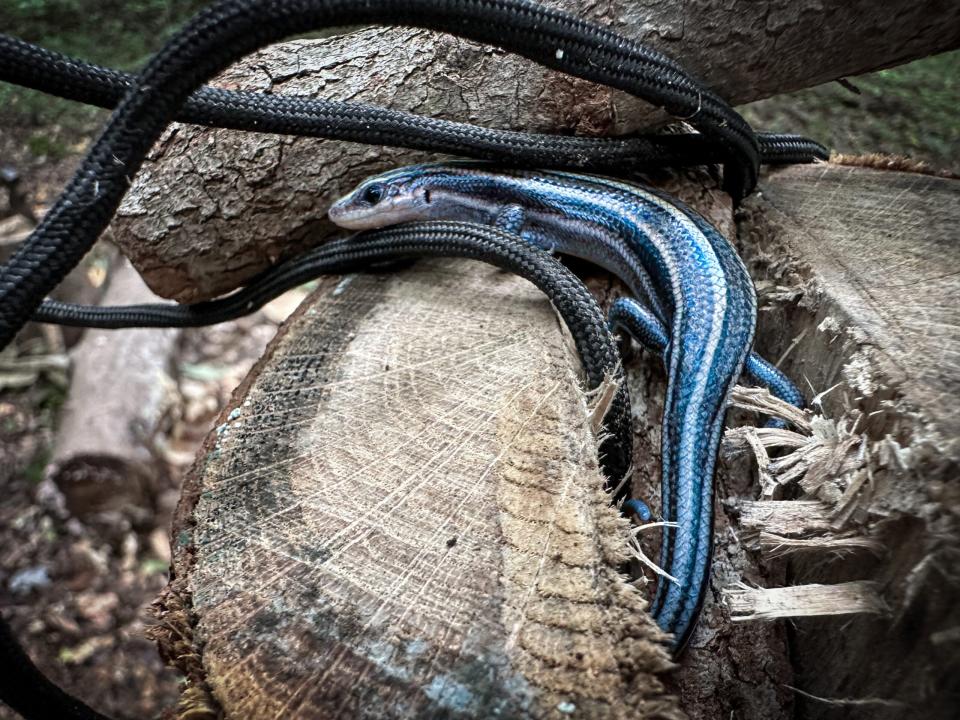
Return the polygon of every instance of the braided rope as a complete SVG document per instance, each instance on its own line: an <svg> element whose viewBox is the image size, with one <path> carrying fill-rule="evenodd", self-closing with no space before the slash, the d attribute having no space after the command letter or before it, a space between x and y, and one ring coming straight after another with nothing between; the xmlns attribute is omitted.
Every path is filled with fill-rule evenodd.
<svg viewBox="0 0 960 720"><path fill-rule="evenodd" d="M522 166L622 172L644 167L698 165L723 162L726 156L720 144L700 134L644 135L615 138L571 136L490 129L460 122L432 118L369 104L229 90L204 86L190 96L175 118L180 122L254 132L316 137L457 154ZM78 60L0 33L0 79L79 102L113 109L137 79L135 75ZM761 163L797 163L829 158L823 145L800 136L759 132L757 136Z"/></svg>
<svg viewBox="0 0 960 720"><path fill-rule="evenodd" d="M108 224L153 142L197 88L226 66L259 47L295 33L344 24L381 23L415 26L444 31L507 48L542 64L634 94L680 116L690 116L692 124L727 152L725 183L736 198L755 187L760 158L757 138L747 123L724 102L700 86L673 61L652 50L595 25L518 0L271 0L225 0L199 13L148 64L128 91L62 195L23 245L0 270L0 348L7 344L42 300L82 258Z"/></svg>

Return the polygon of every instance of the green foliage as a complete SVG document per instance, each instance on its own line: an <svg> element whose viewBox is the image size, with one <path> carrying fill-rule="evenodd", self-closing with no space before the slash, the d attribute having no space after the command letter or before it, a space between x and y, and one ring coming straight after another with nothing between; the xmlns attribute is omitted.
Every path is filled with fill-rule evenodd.
<svg viewBox="0 0 960 720"><path fill-rule="evenodd" d="M19 37L73 55L104 64L127 68L137 67L183 22L206 3L201 0L5 0L0 9L0 28Z"/></svg>
<svg viewBox="0 0 960 720"><path fill-rule="evenodd" d="M957 170L960 124L955 110L960 82L960 52L953 52L853 79L862 94L857 95L834 83L753 103L741 109L749 121L760 129L797 132L814 137L840 152L880 152L906 154ZM0 0L0 30L61 52L112 67L136 70L170 35L207 2L203 0ZM9 85L0 84L0 125L44 128L30 139L31 153L56 159L78 138L92 133L103 120L104 112Z"/></svg>
<svg viewBox="0 0 960 720"><path fill-rule="evenodd" d="M836 82L752 103L740 109L749 122L759 129L806 134L843 153L863 153L876 152L905 155L929 162L935 167L960 170L960 116L956 111L960 88L960 50L919 60L909 64L853 78L851 82L860 92L859 96Z"/></svg>
<svg viewBox="0 0 960 720"><path fill-rule="evenodd" d="M0 0L0 28L4 32L78 58L117 68L136 70L193 14L208 3L203 0ZM0 83L0 125L33 126L57 125L62 134L73 137L90 133L103 121L104 112L14 86ZM67 146L57 139L50 147L42 147L42 139L35 148L31 140L31 153L55 158Z"/></svg>

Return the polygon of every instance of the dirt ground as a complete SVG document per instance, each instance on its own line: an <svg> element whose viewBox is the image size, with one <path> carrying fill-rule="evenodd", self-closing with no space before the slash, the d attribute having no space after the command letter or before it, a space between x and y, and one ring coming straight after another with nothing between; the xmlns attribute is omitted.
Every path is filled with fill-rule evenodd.
<svg viewBox="0 0 960 720"><path fill-rule="evenodd" d="M176 703L178 678L164 666L145 632L153 622L149 606L167 580L170 518L177 501L180 480L200 442L211 427L215 415L273 335L281 319L300 300L297 295L243 320L207 329L186 331L181 337L176 360L178 399L171 411L170 432L156 458L166 482L153 489L156 512L145 523L143 518L109 511L77 520L66 511L63 496L44 471L64 388L49 378L41 377L26 390L0 394L0 487L5 488L0 516L0 607L36 662L51 678L112 718L151 718ZM0 718L17 717L0 705Z"/></svg>
<svg viewBox="0 0 960 720"><path fill-rule="evenodd" d="M177 501L180 480L217 412L273 335L281 317L299 301L296 296L272 311L272 320L264 311L238 322L183 333L176 359L178 399L171 411L170 432L156 459L165 481L153 489L156 512L145 523L143 518L110 511L79 519L66 512L63 495L48 477L45 468L57 415L67 389L53 379L40 376L28 389L0 393L0 486L4 489L0 520L0 607L34 659L51 678L105 714L117 718L152 718L176 702L178 683L176 675L164 667L145 630L153 623L149 606L166 581L169 558L168 534L171 515ZM0 719L18 717L0 705Z"/></svg>

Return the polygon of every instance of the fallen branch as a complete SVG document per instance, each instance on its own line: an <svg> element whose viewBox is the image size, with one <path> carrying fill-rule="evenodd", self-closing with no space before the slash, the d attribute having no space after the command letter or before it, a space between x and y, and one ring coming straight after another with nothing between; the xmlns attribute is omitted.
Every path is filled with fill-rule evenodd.
<svg viewBox="0 0 960 720"><path fill-rule="evenodd" d="M71 353L74 370L66 403L63 409L48 473L64 494L69 511L81 517L106 511L122 511L135 519L152 514L156 492L165 473L163 465L155 459L152 444L164 425L172 400L171 360L176 348L178 331L146 329L121 331L89 330ZM155 299L129 263L124 262L116 267L104 298L104 304L134 304Z"/></svg>

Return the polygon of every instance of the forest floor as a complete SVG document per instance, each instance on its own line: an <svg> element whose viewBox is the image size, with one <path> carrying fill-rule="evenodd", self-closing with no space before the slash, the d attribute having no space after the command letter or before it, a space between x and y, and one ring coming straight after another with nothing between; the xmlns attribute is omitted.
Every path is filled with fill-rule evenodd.
<svg viewBox="0 0 960 720"><path fill-rule="evenodd" d="M152 623L148 606L165 583L169 553L167 531L180 480L195 447L210 428L217 413L294 303L289 299L237 323L182 333L174 370L179 398L167 443L174 451L158 457L168 481L157 493L157 514L146 524L117 516L81 521L69 515L46 470L59 412L69 390L66 374L53 372L25 378L6 371L15 354L60 352L43 334L25 334L14 353L0 354L0 560L0 606L34 658L52 678L116 719L153 717L174 703L179 680L163 666L144 630ZM960 87L960 52L953 52L851 80L857 91L836 83L753 103L740 109L756 128L806 134L843 153L877 152L907 155L938 169L960 172L960 124L955 111ZM0 12L0 27L31 41L113 67L136 68L176 25L202 4L194 0L109 0L88 13L80 0L25 0ZM16 167L26 194L40 213L64 186L107 113L18 88L0 85L0 166ZM7 202L0 190L0 222ZM0 706L0 720L16 716ZM103 37L125 38L123 43L99 41Z"/></svg>

